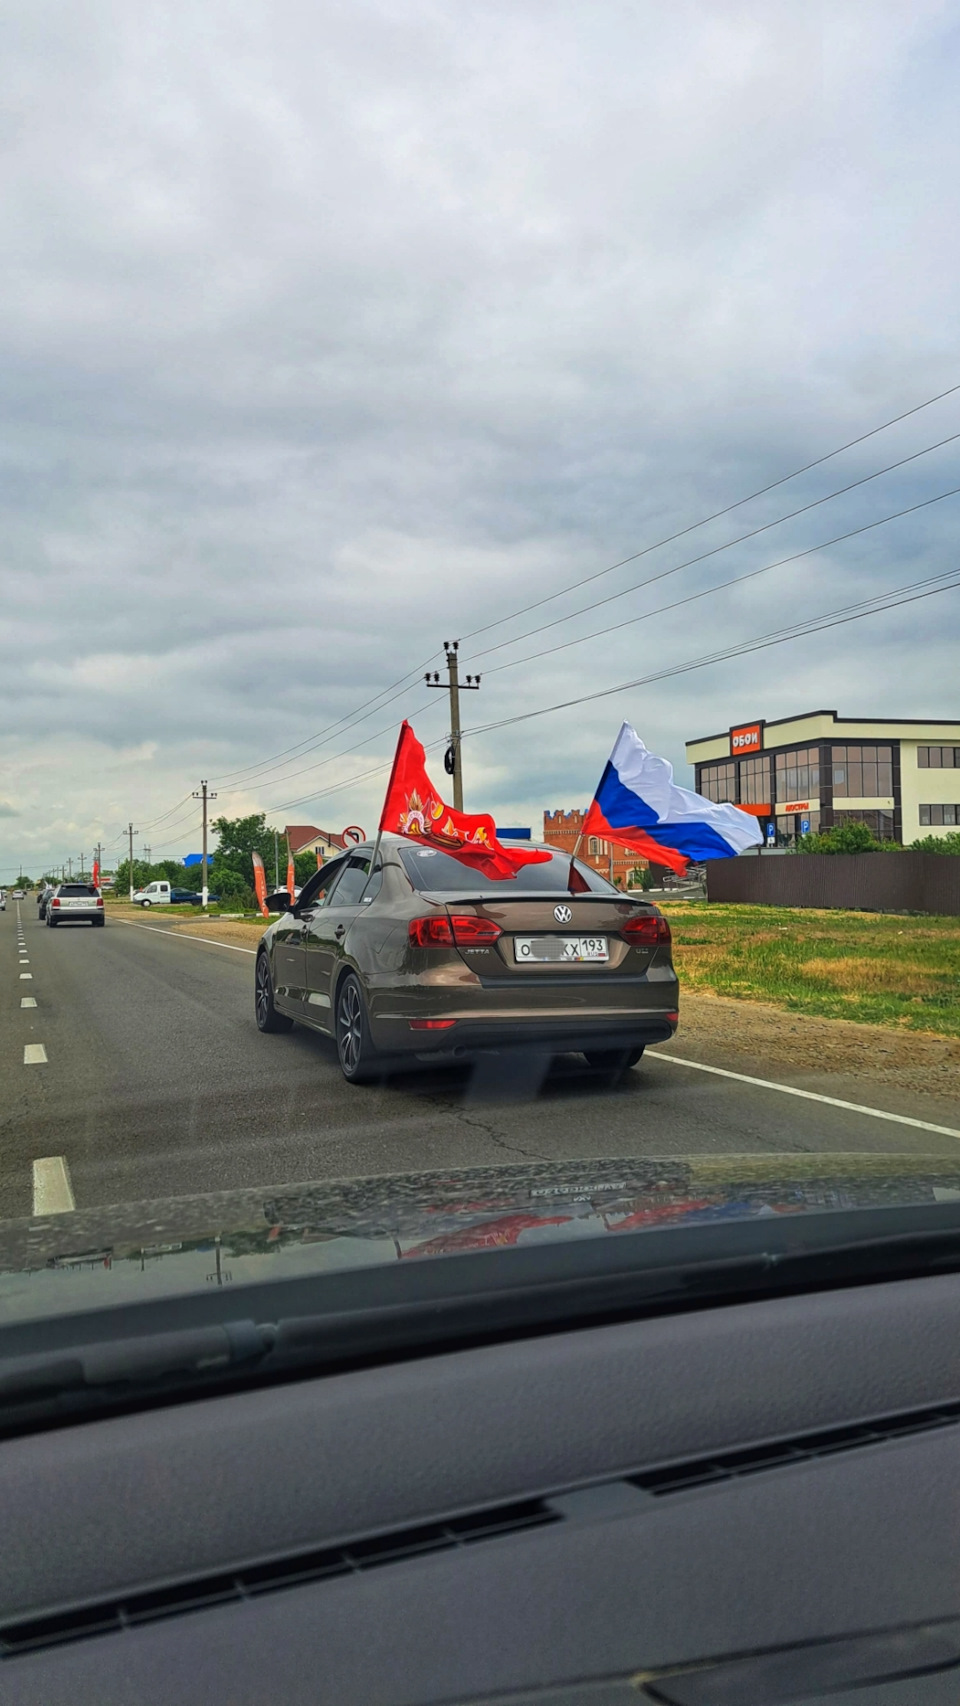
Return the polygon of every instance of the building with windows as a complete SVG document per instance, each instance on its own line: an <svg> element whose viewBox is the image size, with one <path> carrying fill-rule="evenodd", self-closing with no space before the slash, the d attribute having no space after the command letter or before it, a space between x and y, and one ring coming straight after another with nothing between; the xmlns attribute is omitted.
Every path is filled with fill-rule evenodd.
<svg viewBox="0 0 960 1706"><path fill-rule="evenodd" d="M348 844L343 835L333 832L327 832L310 825L287 825L284 829L284 836L292 856L298 856L305 853L316 853L324 861L343 851Z"/></svg>
<svg viewBox="0 0 960 1706"><path fill-rule="evenodd" d="M637 868L645 868L648 861L635 852L596 836L588 836L581 843L577 857L621 888L628 887L631 874ZM567 811L543 811L543 839L545 844L556 847L572 855L582 834L586 812L578 809Z"/></svg>
<svg viewBox="0 0 960 1706"><path fill-rule="evenodd" d="M695 771L697 791L716 802L732 802L759 819L767 840L781 843L846 822L864 822L877 839L908 843L920 837L960 828L960 720L841 718L836 711L822 710L795 717L739 724L723 733L686 742L686 756Z"/></svg>

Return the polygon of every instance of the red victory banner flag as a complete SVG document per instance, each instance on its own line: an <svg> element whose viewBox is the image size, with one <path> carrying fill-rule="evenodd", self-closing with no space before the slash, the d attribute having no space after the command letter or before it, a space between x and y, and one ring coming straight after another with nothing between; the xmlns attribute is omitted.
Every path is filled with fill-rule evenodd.
<svg viewBox="0 0 960 1706"><path fill-rule="evenodd" d="M295 899L295 870L293 854L288 840L288 859L286 885L290 900L292 906Z"/></svg>
<svg viewBox="0 0 960 1706"><path fill-rule="evenodd" d="M99 861L95 858L93 862L92 879L92 885L97 888L99 885L100 870Z"/></svg>
<svg viewBox="0 0 960 1706"><path fill-rule="evenodd" d="M252 858L255 890L260 910L263 916L269 915L266 903L267 887L264 864L261 855L253 851Z"/></svg>
<svg viewBox="0 0 960 1706"><path fill-rule="evenodd" d="M426 774L424 749L406 719L402 725L379 828L381 832L394 833L447 853L491 879L511 879L526 864L547 862L552 856L548 851L504 847L498 840L492 816L460 812L446 805Z"/></svg>

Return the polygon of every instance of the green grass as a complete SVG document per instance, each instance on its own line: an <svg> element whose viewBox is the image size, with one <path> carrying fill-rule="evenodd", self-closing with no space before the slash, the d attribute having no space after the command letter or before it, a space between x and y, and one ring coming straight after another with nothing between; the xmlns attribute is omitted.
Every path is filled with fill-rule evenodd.
<svg viewBox="0 0 960 1706"><path fill-rule="evenodd" d="M770 1001L789 1010L960 1037L960 918L925 916L921 917L712 904L705 902L666 902L664 907L674 935L674 958L684 986L735 998Z"/></svg>

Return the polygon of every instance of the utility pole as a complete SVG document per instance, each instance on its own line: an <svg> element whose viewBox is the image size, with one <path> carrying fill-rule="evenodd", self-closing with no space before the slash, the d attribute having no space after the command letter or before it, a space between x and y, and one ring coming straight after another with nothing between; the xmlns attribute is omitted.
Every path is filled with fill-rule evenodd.
<svg viewBox="0 0 960 1706"><path fill-rule="evenodd" d="M79 874L81 882L84 878L84 857L82 853L79 856Z"/></svg>
<svg viewBox="0 0 960 1706"><path fill-rule="evenodd" d="M480 676L467 675L464 682L459 681L458 660L459 640L451 642L443 641L448 672L448 683L441 682L439 672L425 673L425 683L432 688L443 688L449 691L450 705L450 744L445 755L444 762L447 773L453 777L454 799L454 808L459 811L463 810L461 735L459 695L461 691L479 690L481 682Z"/></svg>
<svg viewBox="0 0 960 1706"><path fill-rule="evenodd" d="M129 899L132 904L134 897L134 879L133 856L133 836L140 833L134 829L131 821L128 825L129 859Z"/></svg>
<svg viewBox="0 0 960 1706"><path fill-rule="evenodd" d="M68 868L68 879L72 879L72 857L70 857L67 862Z"/></svg>
<svg viewBox="0 0 960 1706"><path fill-rule="evenodd" d="M145 860L148 865L151 863L152 848L149 846L145 846L143 850Z"/></svg>
<svg viewBox="0 0 960 1706"><path fill-rule="evenodd" d="M208 903L208 801L216 799L216 793L208 790L208 783L204 778L201 782L200 791L194 791L193 798L202 800L202 907L206 910Z"/></svg>

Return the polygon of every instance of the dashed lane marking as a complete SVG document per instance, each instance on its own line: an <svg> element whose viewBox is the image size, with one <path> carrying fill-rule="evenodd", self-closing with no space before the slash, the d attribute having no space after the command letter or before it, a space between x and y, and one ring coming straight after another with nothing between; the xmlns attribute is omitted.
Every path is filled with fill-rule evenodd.
<svg viewBox="0 0 960 1706"><path fill-rule="evenodd" d="M33 1163L33 1218L74 1211L76 1205L66 1159L62 1155L35 1159Z"/></svg>
<svg viewBox="0 0 960 1706"><path fill-rule="evenodd" d="M35 998L31 996L23 996L20 1003L21 1009L34 1009L38 1006Z"/></svg>
<svg viewBox="0 0 960 1706"><path fill-rule="evenodd" d="M49 1063L45 1047L42 1043L24 1045L24 1065Z"/></svg>
<svg viewBox="0 0 960 1706"><path fill-rule="evenodd" d="M164 934L179 941L201 942L231 951L255 955L257 950L219 941L213 938L201 937L164 927L144 925L131 920L117 918L116 922L154 933Z"/></svg>
<svg viewBox="0 0 960 1706"><path fill-rule="evenodd" d="M812 1101L881 1120L960 1139L960 1130L832 1097L800 1088L758 1078L672 1055L665 1054L657 1050L654 1058L753 1086Z"/></svg>
<svg viewBox="0 0 960 1706"><path fill-rule="evenodd" d="M19 977L19 981L33 981L33 974L30 972L20 972Z"/></svg>

